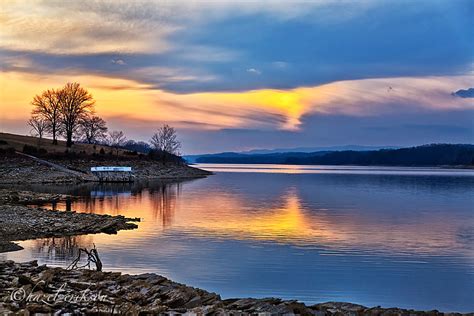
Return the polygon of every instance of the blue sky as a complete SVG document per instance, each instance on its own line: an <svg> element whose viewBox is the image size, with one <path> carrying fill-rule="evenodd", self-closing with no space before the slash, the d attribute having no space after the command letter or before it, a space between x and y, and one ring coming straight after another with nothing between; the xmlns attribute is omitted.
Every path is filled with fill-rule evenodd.
<svg viewBox="0 0 474 316"><path fill-rule="evenodd" d="M29 100L43 88L59 86L68 81L78 81L93 92L97 102L96 111L108 121L111 129L121 129L131 138L148 140L154 129L165 123L176 126L181 136L185 153L209 152L261 148L356 144L367 145L411 145L435 142L472 143L474 132L474 107L472 98L462 98L450 93L474 86L474 3L470 1L446 1L295 1L175 2L141 1L130 3L123 1L85 2L40 1L29 4L12 1L3 6L0 14L1 103L7 113L0 115L2 131L28 133L25 122L30 110ZM10 114L9 108L22 109Z"/></svg>

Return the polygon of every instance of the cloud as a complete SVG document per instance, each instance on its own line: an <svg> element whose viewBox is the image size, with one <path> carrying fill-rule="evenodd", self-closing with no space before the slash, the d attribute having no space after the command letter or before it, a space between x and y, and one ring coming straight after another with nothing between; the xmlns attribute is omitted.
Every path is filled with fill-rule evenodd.
<svg viewBox="0 0 474 316"><path fill-rule="evenodd" d="M112 58L111 63L119 65L126 65L126 62L122 59L113 59Z"/></svg>
<svg viewBox="0 0 474 316"><path fill-rule="evenodd" d="M248 68L246 71L249 73L257 75L261 75L262 73L262 72L254 68Z"/></svg>
<svg viewBox="0 0 474 316"><path fill-rule="evenodd" d="M141 81L166 90L181 93L221 91L246 91L256 89L289 89L305 86L309 87L337 81L373 78L420 76L462 75L471 67L474 48L469 30L474 28L469 12L469 1L441 2L434 4L430 1L380 3L376 1L366 1L355 3L343 1L288 2L284 1L246 2L237 1L211 2L203 1L185 2L168 2L142 1L130 3L125 1L84 1L78 2L49 0L30 3L11 1L5 3L0 14L0 50L29 58L40 71L74 71L81 74L94 73ZM151 68L172 69L178 76L149 76L146 71ZM126 61L126 65L120 65L109 62L113 59ZM241 69L248 69L252 75L261 73L253 78ZM259 65L252 68L247 65Z"/></svg>
<svg viewBox="0 0 474 316"><path fill-rule="evenodd" d="M118 2L107 2L97 3L86 1L80 4L71 2L55 1L40 1L27 3L20 1L9 1L2 4L2 10L0 14L0 35L2 39L0 47L12 50L39 52L54 54L95 54L100 53L163 52L170 48L170 44L165 38L180 27L169 23L164 23L159 13L151 16L147 14L143 5L129 6Z"/></svg>
<svg viewBox="0 0 474 316"><path fill-rule="evenodd" d="M474 108L470 100L451 97L449 93L455 87L466 85L473 80L473 76L368 79L336 82L319 86L290 89L259 89L240 92L222 92L174 93L140 81L100 75L92 75L50 74L44 75L10 71L2 74L0 82L3 89L2 100L2 110L13 118L27 117L31 109L29 104L33 96L48 88L58 87L69 81L77 81L91 90L97 102L97 113L105 117L122 116L131 119L139 119L177 124L184 121L211 128L223 129L228 128L243 128L267 130L282 130L297 131L303 129L304 117L312 115L345 115L359 118L364 117L390 115L398 113L420 113L465 110ZM165 69L160 69L159 72L177 80L179 75L171 71L167 74ZM394 87L389 92L386 87Z"/></svg>
<svg viewBox="0 0 474 316"><path fill-rule="evenodd" d="M148 0L133 3L123 0L97 2L93 1L78 2L50 0L33 2L11 1L2 3L0 35L2 39L0 46L13 50L44 52L55 54L133 53L157 53L166 51L174 47L173 41L169 37L181 29L191 29L210 20L217 21L229 16L262 14L285 20L303 15L306 8L320 7L325 1L315 4L302 2L298 5L287 4L283 1L271 1L267 4L247 3L236 1L226 1L221 3L200 1L192 2L159 2ZM195 47L191 50L210 51L211 47ZM213 54L212 58L227 59L225 54Z"/></svg>
<svg viewBox="0 0 474 316"><path fill-rule="evenodd" d="M463 98L474 98L474 88L469 88L467 89L461 89L457 91L452 93L453 96L457 96Z"/></svg>

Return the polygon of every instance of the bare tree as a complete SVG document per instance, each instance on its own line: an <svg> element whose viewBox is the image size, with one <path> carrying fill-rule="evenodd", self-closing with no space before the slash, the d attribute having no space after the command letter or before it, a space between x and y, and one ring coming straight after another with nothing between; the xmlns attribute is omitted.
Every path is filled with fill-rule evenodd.
<svg viewBox="0 0 474 316"><path fill-rule="evenodd" d="M126 141L126 137L125 137L123 132L121 131L113 131L109 133L109 137L108 142L109 146L113 147L116 151L117 156L118 156L119 148L123 146L124 145Z"/></svg>
<svg viewBox="0 0 474 316"><path fill-rule="evenodd" d="M150 141L154 149L167 152L173 154L179 154L179 150L182 144L178 140L176 130L172 127L166 124L165 124L154 133Z"/></svg>
<svg viewBox="0 0 474 316"><path fill-rule="evenodd" d="M48 130L51 134L53 138L53 144L57 144L57 136L59 133L59 127L61 115L60 110L60 106L58 96L58 91L53 89L49 90L49 88L40 95L36 95L31 103L34 107L32 111L32 116L40 116L47 121L48 125Z"/></svg>
<svg viewBox="0 0 474 316"><path fill-rule="evenodd" d="M90 144L94 143L94 144L102 140L106 139L107 135L108 127L107 129L106 123L103 119L97 116L92 116L88 115L83 117L80 121L79 126L79 131L85 141Z"/></svg>
<svg viewBox="0 0 474 316"><path fill-rule="evenodd" d="M91 94L86 89L81 87L79 83L68 83L56 93L59 101L61 116L61 123L66 139L67 147L71 147L74 133L78 129L79 123L84 116L89 114L93 109L94 102Z"/></svg>
<svg viewBox="0 0 474 316"><path fill-rule="evenodd" d="M39 138L38 142L38 146L41 146L41 142L42 138L48 127L48 122L43 117L39 116L32 116L27 122L31 129L30 133L35 136L38 136Z"/></svg>

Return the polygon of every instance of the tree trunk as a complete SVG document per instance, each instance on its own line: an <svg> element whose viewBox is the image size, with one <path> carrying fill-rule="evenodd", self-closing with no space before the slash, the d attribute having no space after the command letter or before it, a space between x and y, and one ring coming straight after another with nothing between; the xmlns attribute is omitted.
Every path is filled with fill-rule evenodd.
<svg viewBox="0 0 474 316"><path fill-rule="evenodd" d="M67 147L71 147L72 145L72 132L67 132L67 144L66 142Z"/></svg>
<svg viewBox="0 0 474 316"><path fill-rule="evenodd" d="M52 132L53 140L52 144L55 145L57 145L56 132L56 128L53 124Z"/></svg>

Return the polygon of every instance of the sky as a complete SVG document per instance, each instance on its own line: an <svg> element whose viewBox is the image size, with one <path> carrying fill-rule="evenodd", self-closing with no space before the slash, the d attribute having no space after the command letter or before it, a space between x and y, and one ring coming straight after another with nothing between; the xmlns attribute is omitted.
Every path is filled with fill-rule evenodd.
<svg viewBox="0 0 474 316"><path fill-rule="evenodd" d="M18 1L0 0L0 131L25 134L30 133L25 121L30 117L32 97L49 88L58 88L69 82L78 82L89 90L96 101L95 112L107 121L110 130L123 130L129 139L148 141L155 130L165 123L175 127L182 142L182 153L189 154L269 148L331 146L352 144L379 146L408 146L429 143L474 143L474 96L470 88L474 87L474 2L469 0L385 1L368 0L356 1L144 1Z"/></svg>

